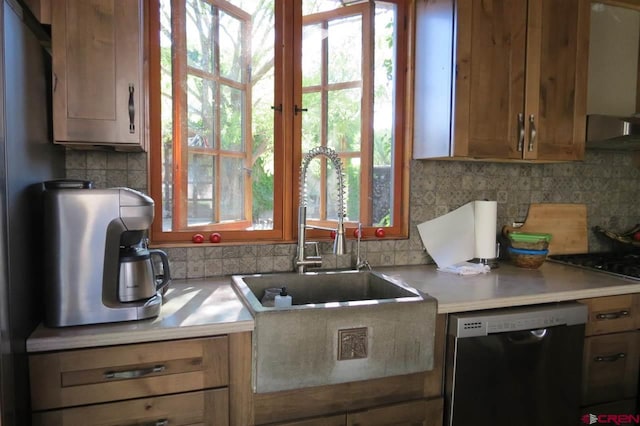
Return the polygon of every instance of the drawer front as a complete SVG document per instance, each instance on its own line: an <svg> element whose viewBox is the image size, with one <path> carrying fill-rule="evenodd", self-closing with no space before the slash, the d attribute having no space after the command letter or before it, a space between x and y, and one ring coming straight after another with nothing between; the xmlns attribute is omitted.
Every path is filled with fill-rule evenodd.
<svg viewBox="0 0 640 426"><path fill-rule="evenodd" d="M583 384L582 405L598 404L618 400L635 398L637 391L639 366L640 358L639 353L640 331L626 332L585 338L583 365Z"/></svg>
<svg viewBox="0 0 640 426"><path fill-rule="evenodd" d="M228 393L227 388L220 389L185 393L175 395L131 400L120 402L94 405L35 413L32 418L32 426L75 426L79 425L90 426L132 426L136 425L181 426L194 426L198 425L207 426L220 426L229 424L228 401Z"/></svg>
<svg viewBox="0 0 640 426"><path fill-rule="evenodd" d="M31 384L32 409L36 411L128 399L226 386L228 382L228 336L210 338L161 342L59 352L33 355L29 356Z"/></svg>
<svg viewBox="0 0 640 426"><path fill-rule="evenodd" d="M385 406L348 414L347 419L347 426L403 425L410 426L438 426L442 425L443 419L443 405L444 403L442 398L436 398L434 399L413 401Z"/></svg>
<svg viewBox="0 0 640 426"><path fill-rule="evenodd" d="M584 332L587 336L634 330L640 328L640 295L625 295L605 297L581 300L580 302L589 306L589 318Z"/></svg>

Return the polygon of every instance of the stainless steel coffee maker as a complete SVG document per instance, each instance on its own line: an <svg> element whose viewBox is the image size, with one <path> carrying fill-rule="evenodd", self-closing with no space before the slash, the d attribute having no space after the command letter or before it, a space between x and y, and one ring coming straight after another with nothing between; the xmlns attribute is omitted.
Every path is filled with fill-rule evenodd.
<svg viewBox="0 0 640 426"><path fill-rule="evenodd" d="M58 327L145 319L157 316L160 311L163 293L170 281L169 263L165 253L146 248L146 233L154 218L154 203L151 198L137 191L127 188L94 189L90 181L61 180L45 182L43 195L46 238L45 243L45 266L46 270L45 295L45 326ZM162 274L157 273L152 259L157 256L162 264Z"/></svg>

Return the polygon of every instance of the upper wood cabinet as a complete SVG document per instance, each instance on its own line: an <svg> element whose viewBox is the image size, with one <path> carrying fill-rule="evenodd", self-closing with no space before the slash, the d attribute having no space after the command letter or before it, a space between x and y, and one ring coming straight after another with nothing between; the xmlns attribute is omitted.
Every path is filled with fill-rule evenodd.
<svg viewBox="0 0 640 426"><path fill-rule="evenodd" d="M53 103L54 139L56 143L85 146L109 146L119 150L146 150L144 94L144 47L143 0L58 0L52 10Z"/></svg>
<svg viewBox="0 0 640 426"><path fill-rule="evenodd" d="M580 160L584 156L589 19L590 2L586 0L420 0L417 5L415 91L414 158L468 158L510 160L555 161Z"/></svg>

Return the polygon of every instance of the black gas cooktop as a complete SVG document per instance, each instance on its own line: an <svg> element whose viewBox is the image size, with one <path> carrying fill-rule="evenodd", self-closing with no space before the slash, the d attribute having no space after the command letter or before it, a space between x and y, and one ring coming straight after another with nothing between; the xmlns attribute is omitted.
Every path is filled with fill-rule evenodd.
<svg viewBox="0 0 640 426"><path fill-rule="evenodd" d="M640 253L636 252L604 252L602 253L568 254L560 255L552 255L548 257L550 261L576 266L590 270L599 271L636 280L640 280Z"/></svg>

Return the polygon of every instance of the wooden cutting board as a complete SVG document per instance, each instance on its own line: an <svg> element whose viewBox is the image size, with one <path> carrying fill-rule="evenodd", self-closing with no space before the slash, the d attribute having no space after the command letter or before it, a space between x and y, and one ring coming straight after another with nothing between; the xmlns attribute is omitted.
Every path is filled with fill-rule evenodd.
<svg viewBox="0 0 640 426"><path fill-rule="evenodd" d="M509 226L504 226L502 231L505 236L512 231L549 233L553 235L549 246L549 254L563 254L584 253L588 252L587 209L585 204L568 204L543 203L530 205L527 217L522 227L516 228Z"/></svg>

